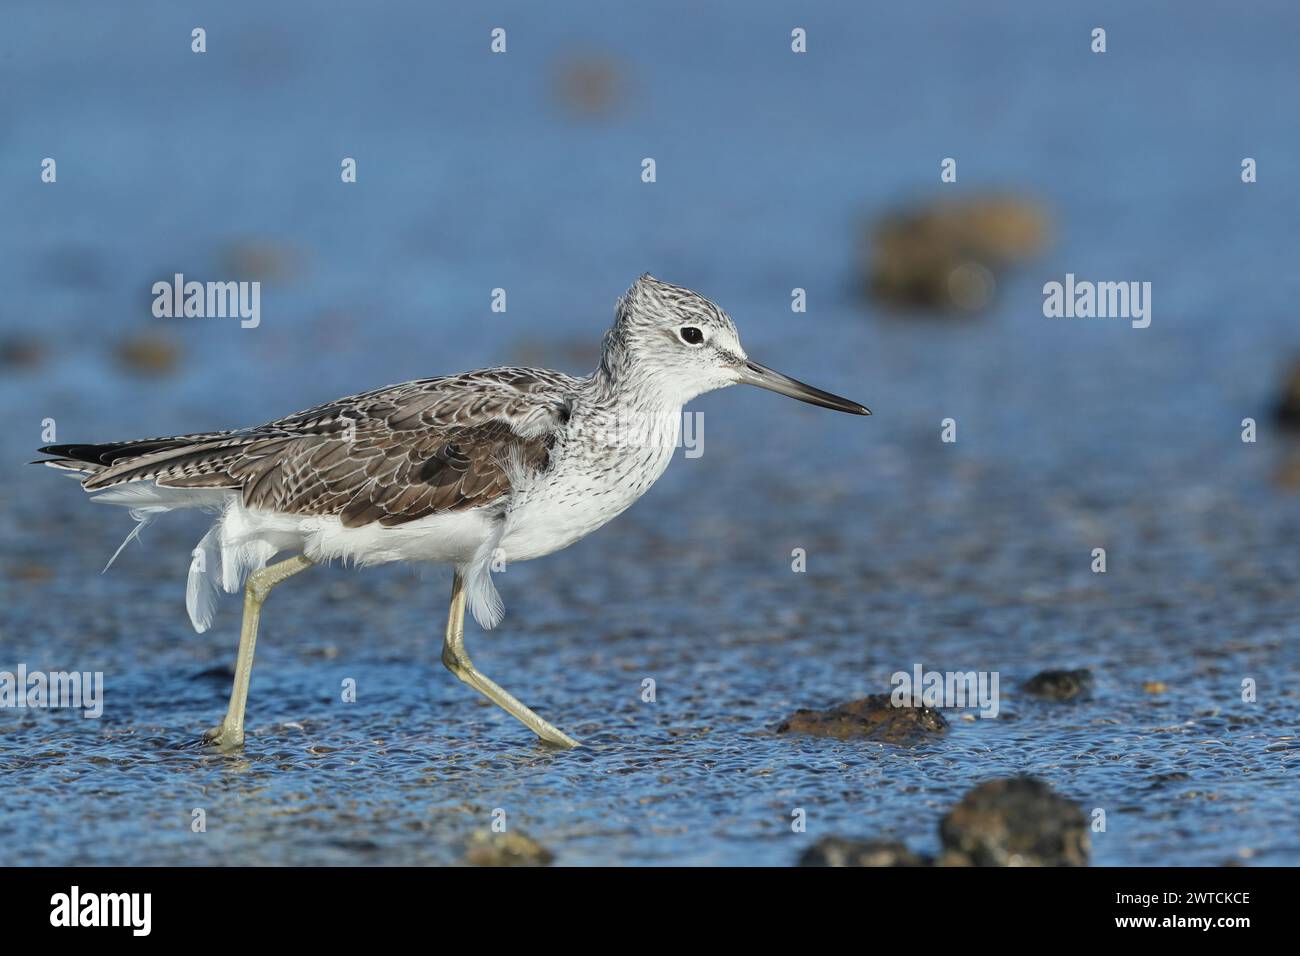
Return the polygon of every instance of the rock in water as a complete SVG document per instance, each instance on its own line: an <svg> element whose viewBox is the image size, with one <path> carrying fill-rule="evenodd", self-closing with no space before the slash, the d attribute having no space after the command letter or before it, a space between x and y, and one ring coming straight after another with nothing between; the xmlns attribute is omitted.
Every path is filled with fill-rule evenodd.
<svg viewBox="0 0 1300 956"><path fill-rule="evenodd" d="M512 831L500 833L480 829L470 838L463 861L467 865L496 867L507 866L545 866L553 861L554 855L539 843L522 832Z"/></svg>
<svg viewBox="0 0 1300 956"><path fill-rule="evenodd" d="M864 739L904 746L912 746L945 733L948 728L947 722L937 710L928 707L894 706L890 694L875 694L862 699L838 705L828 710L799 709L775 729L778 734L803 734L840 739Z"/></svg>
<svg viewBox="0 0 1300 956"><path fill-rule="evenodd" d="M1274 419L1280 427L1290 430L1300 430L1300 361L1293 363L1284 379L1274 411Z"/></svg>
<svg viewBox="0 0 1300 956"><path fill-rule="evenodd" d="M1090 842L1087 817L1078 805L1054 792L1047 783L1031 776L987 781L970 790L940 823L940 836L946 851L940 863L948 865L1000 866L1086 866L1089 860Z"/></svg>
<svg viewBox="0 0 1300 956"><path fill-rule="evenodd" d="M912 852L903 843L877 840L852 840L839 837L825 837L804 852L797 865L808 867L913 867L930 865L931 861Z"/></svg>
<svg viewBox="0 0 1300 956"><path fill-rule="evenodd" d="M175 342L168 338L155 335L140 335L119 343L116 349L116 355L119 366L124 370L137 377L159 377L173 374L180 361L180 351Z"/></svg>
<svg viewBox="0 0 1300 956"><path fill-rule="evenodd" d="M1024 692L1038 697L1055 700L1068 700L1087 695L1091 691L1093 684L1093 674L1085 668L1075 670L1045 670L1033 676L1023 686Z"/></svg>
<svg viewBox="0 0 1300 956"><path fill-rule="evenodd" d="M1046 216L1038 204L1014 197L992 195L960 201L939 202L901 210L882 218L872 231L867 269L869 290L878 301L894 307L925 309L940 312L978 312L991 304L996 287L997 272L1038 255L1047 243L1050 230Z"/></svg>

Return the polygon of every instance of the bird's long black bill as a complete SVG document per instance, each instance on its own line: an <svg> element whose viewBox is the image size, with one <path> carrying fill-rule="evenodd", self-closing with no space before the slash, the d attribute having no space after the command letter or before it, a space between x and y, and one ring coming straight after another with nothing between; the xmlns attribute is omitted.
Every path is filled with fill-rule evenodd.
<svg viewBox="0 0 1300 956"><path fill-rule="evenodd" d="M821 390L789 377L752 361L746 361L741 370L739 382L754 385L811 404L843 412L861 415L871 415L870 410L863 405Z"/></svg>

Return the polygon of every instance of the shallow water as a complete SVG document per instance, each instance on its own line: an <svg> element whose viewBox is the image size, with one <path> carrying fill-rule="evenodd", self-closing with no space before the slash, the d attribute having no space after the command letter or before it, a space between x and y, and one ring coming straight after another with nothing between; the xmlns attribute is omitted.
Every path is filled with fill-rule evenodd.
<svg viewBox="0 0 1300 956"><path fill-rule="evenodd" d="M939 817L980 779L1031 772L1108 821L1092 842L1096 864L1300 863L1297 715L1300 711L1300 501L1279 477L1300 452L1268 419L1277 377L1300 341L1294 325L1296 182L1261 158L1261 182L1246 188L1235 177L1240 155L1298 155L1297 126L1261 90L1295 85L1294 13L1279 3L1244 19L1175 5L1051 17L1029 4L1000 5L971 24L953 14L872 11L805 18L813 54L799 62L786 53L790 14L766 4L755 13L584 9L566 26L524 5L507 8L511 53L485 57L486 19L395 8L385 15L205 12L213 49L196 65L175 21L32 5L6 14L2 154L10 170L58 154L59 186L0 176L1 331L42 345L40 365L0 368L0 393L11 427L0 432L0 669L104 671L105 715L0 709L1 836L19 863L447 863L498 808L567 863L790 863L820 835L892 837L934 854ZM615 295L643 269L704 291L732 312L753 357L873 407L872 419L843 417L740 388L703 398L704 456L678 459L642 503L579 546L498 577L508 616L493 633L470 626L468 646L482 670L588 746L555 754L450 676L437 659L449 580L437 571L313 569L276 591L264 614L242 754L214 754L194 742L224 711L238 630L238 600L228 598L211 633L195 636L184 615L184 575L203 521L174 515L98 573L131 524L124 512L89 505L69 480L26 465L50 416L64 442L244 425L381 383L507 361L587 369ZM932 322L883 315L857 294L860 225L901 199L932 195L939 156L959 156L962 191L997 184L1047 201L1057 237L1044 259L1004 280L996 309L979 320ZM891 673L928 669L1000 672L1003 708L993 721L950 712L951 733L922 748L778 737L770 731L787 714L887 690ZM251 238L288 251L296 268L265 290L260 328L150 318L148 285L173 271L220 278L230 246ZM1154 283L1153 326L1043 319L1041 284L1065 275ZM606 122L573 120L552 100L546 77L575 50L606 51L622 64L628 90ZM162 332L180 346L180 369L156 380L123 372L112 356L122 338ZM1087 702L1047 703L1017 693L1020 682L1046 667L1091 667L1098 685ZM1113 49L1102 59L1085 54L1093 19L1107 23ZM337 185L337 155L361 156L356 189ZM510 312L491 314L487 289L508 287ZM639 159L658 156L660 182L640 184ZM809 289L809 313L788 312L794 285ZM1260 442L1239 441L1245 416L1260 419ZM957 444L939 442L939 421L957 418ZM1107 548L1107 574L1090 573L1092 548ZM808 833L791 833L793 808L807 810ZM807 573L791 572L793 548L807 550ZM1258 703L1242 702L1242 679L1258 682ZM642 679L656 680L657 702L641 702ZM190 832L193 809L206 811L207 832Z"/></svg>

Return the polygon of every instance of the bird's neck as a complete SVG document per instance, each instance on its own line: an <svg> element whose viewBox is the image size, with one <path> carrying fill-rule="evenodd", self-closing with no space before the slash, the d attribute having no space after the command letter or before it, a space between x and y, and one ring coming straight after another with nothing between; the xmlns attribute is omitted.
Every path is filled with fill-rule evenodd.
<svg viewBox="0 0 1300 956"><path fill-rule="evenodd" d="M574 422L578 432L599 444L615 471L619 469L618 461L637 462L635 469L651 483L661 473L680 441L683 404L662 388L657 388L643 376L618 374L603 363L584 381L587 395L575 411ZM614 449L622 450L625 455L611 454Z"/></svg>
<svg viewBox="0 0 1300 956"><path fill-rule="evenodd" d="M631 356L621 350L613 351L606 347L600 364L586 380L595 404L611 408L620 408L647 415L678 415L686 400L676 392L675 382L661 382L637 368Z"/></svg>

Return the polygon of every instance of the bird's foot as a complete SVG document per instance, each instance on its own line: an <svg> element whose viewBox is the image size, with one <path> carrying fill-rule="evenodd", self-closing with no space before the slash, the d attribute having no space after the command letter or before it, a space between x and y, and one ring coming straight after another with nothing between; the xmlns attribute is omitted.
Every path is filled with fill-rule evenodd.
<svg viewBox="0 0 1300 956"><path fill-rule="evenodd" d="M543 727L531 727L544 742L553 746L566 749L573 749L581 746L581 742L565 733L547 722L538 719Z"/></svg>
<svg viewBox="0 0 1300 956"><path fill-rule="evenodd" d="M224 720L221 724L203 733L203 743L215 746L222 750L233 750L242 746L244 739L244 733L242 727L233 726Z"/></svg>

